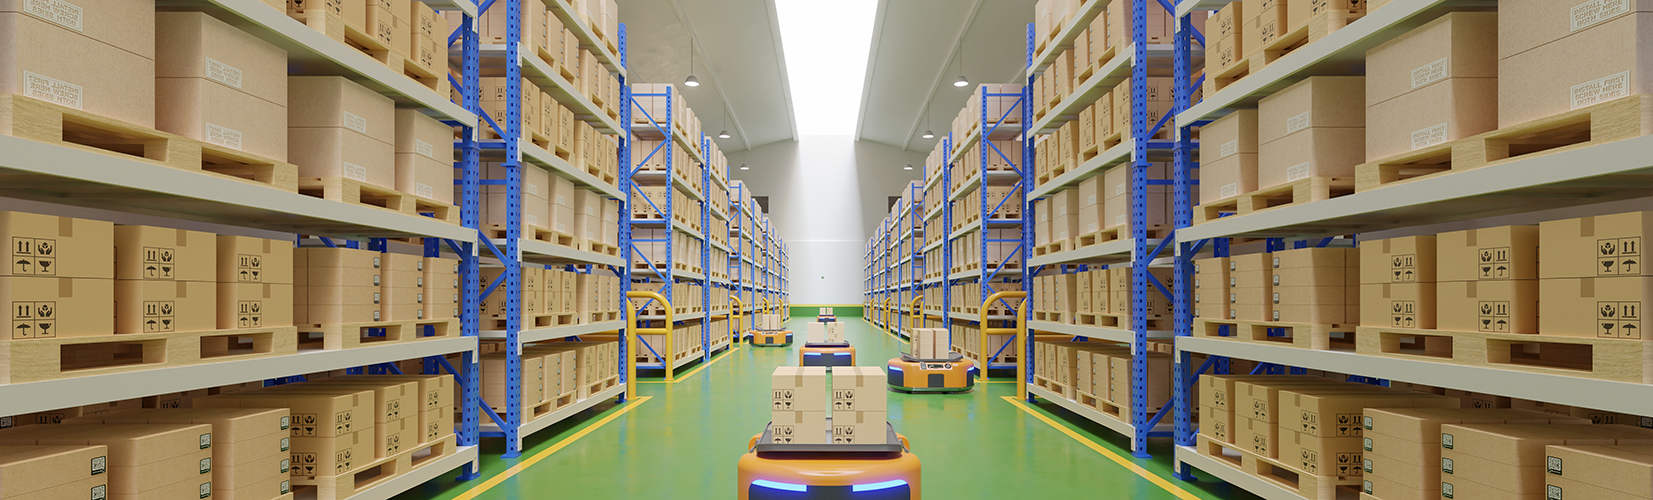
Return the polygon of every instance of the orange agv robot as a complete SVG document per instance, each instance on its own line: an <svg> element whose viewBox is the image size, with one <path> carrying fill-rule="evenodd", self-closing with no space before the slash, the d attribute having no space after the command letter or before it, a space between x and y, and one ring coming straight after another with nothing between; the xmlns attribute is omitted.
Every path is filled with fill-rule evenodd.
<svg viewBox="0 0 1653 500"><path fill-rule="evenodd" d="M921 467L919 459L911 452L907 437L898 434L886 423L887 437L883 442L860 444L801 444L777 443L771 427L749 441L749 450L738 461L738 500L913 500L921 498Z"/></svg>

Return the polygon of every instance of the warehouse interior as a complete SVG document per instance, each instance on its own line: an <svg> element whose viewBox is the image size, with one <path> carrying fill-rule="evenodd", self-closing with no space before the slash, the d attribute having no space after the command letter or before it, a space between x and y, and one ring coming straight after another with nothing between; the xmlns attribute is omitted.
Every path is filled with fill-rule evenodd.
<svg viewBox="0 0 1653 500"><path fill-rule="evenodd" d="M1653 224L1653 4L1620 0L435 0L26 0L0 4L0 236L9 246L0 295L12 315L0 343L0 500L460 500L517 498L966 499L1020 496L1201 500L1653 500L1653 350L1640 315L1653 287L1641 247Z"/></svg>

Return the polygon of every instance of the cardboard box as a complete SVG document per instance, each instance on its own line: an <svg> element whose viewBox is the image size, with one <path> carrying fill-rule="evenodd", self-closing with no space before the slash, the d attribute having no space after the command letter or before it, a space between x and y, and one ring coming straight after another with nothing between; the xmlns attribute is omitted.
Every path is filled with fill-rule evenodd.
<svg viewBox="0 0 1653 500"><path fill-rule="evenodd" d="M1360 249L1360 283L1364 285L1386 283L1431 283L1437 281L1437 237L1433 234L1362 242Z"/></svg>
<svg viewBox="0 0 1653 500"><path fill-rule="evenodd" d="M294 285L258 283L217 283L216 287L217 293L217 329L256 328L290 326L294 325Z"/></svg>
<svg viewBox="0 0 1653 500"><path fill-rule="evenodd" d="M114 280L94 279L8 276L0 278L0 304L6 304L11 310L10 335L12 339L100 336L111 335L114 331Z"/></svg>
<svg viewBox="0 0 1653 500"><path fill-rule="evenodd" d="M285 127L287 95L286 54L284 50L203 13L193 12L157 12L156 17L156 129L270 158L276 161L287 161L288 147Z"/></svg>
<svg viewBox="0 0 1653 500"><path fill-rule="evenodd" d="M299 391L343 391L354 392L358 389L373 391L374 407L373 417L375 424L405 419L415 417L417 412L423 409L421 400L428 397L421 391L419 382L411 380L390 380L373 377L338 377L308 383L280 386L276 393L284 390Z"/></svg>
<svg viewBox="0 0 1653 500"><path fill-rule="evenodd" d="M9 61L4 74L0 74L0 94L17 94L149 128L155 127L155 20L153 6L145 3L116 0L82 0L63 5L61 10L34 4L10 4L0 15L0 57Z"/></svg>
<svg viewBox="0 0 1653 500"><path fill-rule="evenodd" d="M114 227L115 263L115 278L119 280L167 280L213 282L217 278L214 263L217 252L215 235L204 232L146 226L123 226Z"/></svg>
<svg viewBox="0 0 1653 500"><path fill-rule="evenodd" d="M1646 266L1642 265L1644 237L1653 232L1653 212L1629 212L1616 214L1541 222L1539 232L1539 245L1545 257L1537 276L1542 279L1623 276L1653 276Z"/></svg>
<svg viewBox="0 0 1653 500"><path fill-rule="evenodd" d="M0 446L0 494L7 498L28 498L24 494L37 493L42 498L54 488L89 481L99 485L106 484L108 477L107 473L108 447L100 445L71 445L53 446L22 445L18 446ZM86 490L80 490L75 493L85 494Z"/></svg>
<svg viewBox="0 0 1653 500"><path fill-rule="evenodd" d="M772 376L772 411L783 412L823 412L827 410L827 375L824 367L809 367L783 366L776 368Z"/></svg>
<svg viewBox="0 0 1653 500"><path fill-rule="evenodd" d="M1492 12L1451 12L1367 52L1367 161L1374 161L1417 149L1490 131L1497 127L1497 104L1498 70L1495 50L1499 14Z"/></svg>
<svg viewBox="0 0 1653 500"><path fill-rule="evenodd" d="M1327 379L1274 380L1279 376L1266 376L1270 378L1243 378L1232 381L1233 387L1229 395L1237 418L1241 417L1274 424L1280 422L1282 409L1280 405L1280 391L1294 389L1308 390L1313 389L1359 390L1358 385Z"/></svg>
<svg viewBox="0 0 1653 500"><path fill-rule="evenodd" d="M1539 277L1538 255L1539 251L1539 226L1503 226L1491 228L1448 232L1437 235L1437 281L1513 280L1533 280Z"/></svg>
<svg viewBox="0 0 1653 500"><path fill-rule="evenodd" d="M1279 448L1278 439L1278 426L1272 423L1236 416L1234 420L1235 437L1233 444L1268 458L1275 458Z"/></svg>
<svg viewBox="0 0 1653 500"><path fill-rule="evenodd" d="M1360 325L1365 326L1397 328L1412 328L1431 329L1436 328L1437 283L1396 283L1394 284L1360 284Z"/></svg>
<svg viewBox="0 0 1653 500"><path fill-rule="evenodd" d="M1218 441L1231 444L1235 444L1235 420L1232 413L1207 406L1201 406L1200 414L1201 433L1207 434Z"/></svg>
<svg viewBox="0 0 1653 500"><path fill-rule="evenodd" d="M1437 304L1437 327L1442 330L1499 333L1519 333L1534 334L1539 333L1540 280L1510 280L1506 281L1444 281L1436 284Z"/></svg>
<svg viewBox="0 0 1653 500"><path fill-rule="evenodd" d="M1611 498L1615 496L1626 498L1653 498L1653 447L1643 446L1582 446L1563 445L1546 447L1545 467L1547 484L1556 485L1558 480L1575 483L1571 484L1562 483L1563 498ZM1600 496L1570 496L1581 493L1575 485L1590 485L1603 489Z"/></svg>
<svg viewBox="0 0 1653 500"><path fill-rule="evenodd" d="M1649 299L1653 299L1653 278L1638 276L1595 278L1563 278L1539 280L1539 312L1538 331L1544 335L1582 337L1645 339L1642 308Z"/></svg>
<svg viewBox="0 0 1653 500"><path fill-rule="evenodd" d="M1645 48L1649 45L1653 13L1644 3L1547 2L1540 0L1523 0L1499 9L1499 92L1498 127L1507 127L1631 95L1648 93L1652 90ZM1606 46L1623 50L1602 50Z"/></svg>
<svg viewBox="0 0 1653 500"><path fill-rule="evenodd" d="M1460 402L1455 398L1418 393L1409 393L1351 384L1347 391L1333 392L1312 389L1306 390L1284 389L1279 395L1282 427L1310 436L1328 438L1351 437L1361 437L1364 423L1363 412L1369 408L1458 408Z"/></svg>
<svg viewBox="0 0 1653 500"><path fill-rule="evenodd" d="M453 204L453 191L446 187L452 184L455 175L453 169L453 133L452 128L415 110L398 110L396 114L395 173L396 189L401 192Z"/></svg>
<svg viewBox="0 0 1653 500"><path fill-rule="evenodd" d="M302 177L343 177L394 190L394 104L390 99L341 77L318 77L292 76L288 82L288 123L289 143L288 160L298 166L298 174Z"/></svg>
<svg viewBox="0 0 1653 500"><path fill-rule="evenodd" d="M11 263L0 268L0 276L47 276L69 278L114 278L114 239L113 224L101 221L18 212L0 212L0 235L11 248L7 255Z"/></svg>
<svg viewBox="0 0 1653 500"><path fill-rule="evenodd" d="M772 420L770 428L773 444L824 444L828 442L828 436L830 431L827 426L826 412L822 411L791 411L773 410L772 415Z"/></svg>
<svg viewBox="0 0 1653 500"><path fill-rule="evenodd" d="M290 469L290 474L295 477L310 477L349 474L375 460L375 437L373 428L340 434L336 436L318 437L295 437L291 439L291 459L293 465Z"/></svg>
<svg viewBox="0 0 1653 500"><path fill-rule="evenodd" d="M196 408L287 408L290 413L290 433L292 438L311 437L334 437L348 434L372 426L372 418L367 415L374 410L374 400L371 391L359 391L341 394L280 394L254 390L199 398L194 401Z"/></svg>
<svg viewBox="0 0 1653 500"><path fill-rule="evenodd" d="M888 442L888 434L887 413L882 410L836 411L832 412L831 422L832 430L832 443L837 444L882 444Z"/></svg>
<svg viewBox="0 0 1653 500"><path fill-rule="evenodd" d="M179 332L213 330L217 328L217 288L215 283L208 281L169 281L115 280L115 334Z"/></svg>
<svg viewBox="0 0 1653 500"><path fill-rule="evenodd" d="M832 371L832 409L835 415L839 412L884 412L887 408L886 388L887 380L882 368L874 366L862 366L858 367L838 367Z"/></svg>
<svg viewBox="0 0 1653 500"><path fill-rule="evenodd" d="M1364 161L1364 128L1366 120L1364 102L1364 77L1312 77L1261 100L1258 113L1259 169L1258 188L1265 188L1306 177L1347 177L1353 175L1354 166Z"/></svg>
<svg viewBox="0 0 1653 500"><path fill-rule="evenodd" d="M1312 475L1358 476L1362 474L1362 440L1357 437L1320 437L1305 433L1294 431L1287 427L1283 426L1278 432L1278 455L1287 465Z"/></svg>
<svg viewBox="0 0 1653 500"><path fill-rule="evenodd" d="M217 281L221 283L250 282L255 283L293 284L295 265L293 244L289 241L226 235L219 235L217 239Z"/></svg>

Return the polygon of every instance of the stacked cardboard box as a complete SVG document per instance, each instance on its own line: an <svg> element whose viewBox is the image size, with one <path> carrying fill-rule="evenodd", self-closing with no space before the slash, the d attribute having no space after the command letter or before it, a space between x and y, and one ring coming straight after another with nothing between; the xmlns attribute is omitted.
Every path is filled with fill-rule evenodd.
<svg viewBox="0 0 1653 500"><path fill-rule="evenodd" d="M1111 227L1107 211L1110 194L1105 191L1107 184L1105 175L1097 175L1084 180L1080 184L1077 192L1072 195L1068 204L1077 208L1074 224L1077 228L1073 237L1091 234L1102 230ZM1062 199L1058 198L1053 203L1061 203ZM1053 209L1060 212L1060 206Z"/></svg>
<svg viewBox="0 0 1653 500"><path fill-rule="evenodd" d="M1545 257L1539 267L1539 334L1582 337L1643 339L1642 306L1653 297L1653 275L1643 263L1642 243L1653 231L1653 212L1631 212L1609 215L1542 222L1539 228L1539 246Z"/></svg>
<svg viewBox="0 0 1653 500"><path fill-rule="evenodd" d="M1143 175L1146 204L1146 223L1149 228L1170 224L1172 186L1145 182L1156 179L1169 179L1171 170L1168 163L1151 163L1140 175L1132 164L1115 166L1107 171L1102 181L1100 195L1106 195L1105 208L1098 214L1104 229L1120 228L1122 236L1130 234L1132 219L1130 204L1133 178ZM1091 193L1085 191L1082 184L1080 195L1088 198Z"/></svg>
<svg viewBox="0 0 1653 500"><path fill-rule="evenodd" d="M545 270L542 266L530 265L521 266L520 271L521 291L518 303L519 315L524 318L523 325L532 325L533 321L528 318L545 313ZM481 313L483 317L502 320L509 318L508 303L508 283L501 281L499 285L482 303ZM506 272L506 268L494 267L481 268L479 284L485 287Z"/></svg>
<svg viewBox="0 0 1653 500"><path fill-rule="evenodd" d="M1440 496L1456 498L1497 498L1520 499L1570 498L1609 498L1613 496L1574 495L1583 491L1557 492L1564 495L1549 495L1546 486L1548 469L1563 472L1578 465L1548 461L1547 446L1653 446L1653 431L1620 425L1488 424L1446 424L1441 426L1441 471Z"/></svg>
<svg viewBox="0 0 1653 500"><path fill-rule="evenodd" d="M525 238L532 236L534 228L554 230L549 197L561 186L555 183L562 178L550 175L545 169L529 164L518 166L518 174L521 184L519 204L520 208L520 228ZM479 220L496 230L505 230L508 226L509 207L508 186L501 184L488 184L481 187L482 201L479 205L480 211ZM501 163L482 162L481 172L483 180L510 181L510 170ZM454 186L455 200L462 191L462 186Z"/></svg>
<svg viewBox="0 0 1653 500"><path fill-rule="evenodd" d="M883 368L874 366L850 366L833 368L831 377L832 401L831 423L832 443L839 444L887 443L887 379Z"/></svg>
<svg viewBox="0 0 1653 500"><path fill-rule="evenodd" d="M509 411L507 393L510 383L508 376L506 353L500 352L482 354L478 359L482 374L481 389L481 396L495 412ZM531 409L545 401L545 373L544 364L545 356L529 356L525 354L520 358L519 393L519 408L529 416L533 415Z"/></svg>
<svg viewBox="0 0 1653 500"><path fill-rule="evenodd" d="M447 74L449 66L446 55L448 46L447 39L450 29L447 19L423 2L413 1L409 3L410 11L408 19L413 23L411 36L408 37L409 43L405 49L407 58L424 71L435 77L440 78Z"/></svg>
<svg viewBox="0 0 1653 500"><path fill-rule="evenodd" d="M290 76L287 83L288 121L288 161L297 165L300 177L331 178L341 177L388 189L395 189L395 129L394 104L391 99L342 77L330 76Z"/></svg>
<svg viewBox="0 0 1653 500"><path fill-rule="evenodd" d="M1365 160L1365 77L1358 76L1309 78L1260 100L1258 113L1259 166L1257 176L1257 188L1262 189L1313 177L1353 177L1355 166Z"/></svg>
<svg viewBox="0 0 1653 500"><path fill-rule="evenodd" d="M108 491L108 447L103 445L12 445L0 447L0 488L0 498L74 498L95 491Z"/></svg>
<svg viewBox="0 0 1653 500"><path fill-rule="evenodd" d="M1343 384L1348 387L1282 389L1278 395L1280 412L1278 436L1279 456L1286 464L1311 475L1339 476L1359 475L1363 472L1361 455L1363 451L1362 423L1365 408L1459 408L1460 400L1452 397L1358 384Z"/></svg>
<svg viewBox="0 0 1653 500"><path fill-rule="evenodd" d="M383 253L381 257L381 278L380 283L381 305L381 318L386 321L420 320L425 319L425 299L424 258L415 255L392 253Z"/></svg>
<svg viewBox="0 0 1653 500"><path fill-rule="evenodd" d="M1269 280L1271 311L1268 321L1326 324L1350 324L1359 316L1359 287L1354 285L1359 277L1359 251L1351 248L1304 248L1275 252L1267 259L1271 267Z"/></svg>
<svg viewBox="0 0 1653 500"><path fill-rule="evenodd" d="M155 12L155 127L164 131L281 161L288 158L287 130L283 125L287 119L286 51L206 14L197 12Z"/></svg>
<svg viewBox="0 0 1653 500"><path fill-rule="evenodd" d="M77 452L70 470L78 480L84 470L98 474L103 465L108 475L91 474L107 481L107 491L95 488L64 493L60 496L38 492L34 498L79 498L89 494L105 493L107 498L155 499L198 498L212 496L214 431L212 425L178 424L82 424L78 425L28 426L0 431L0 446L101 446L107 448L107 461L82 460L93 452ZM68 472L55 471L45 477Z"/></svg>
<svg viewBox="0 0 1653 500"><path fill-rule="evenodd" d="M1500 1L1498 12L1498 127L1503 128L1632 95L1653 92L1653 78L1645 61L1653 30L1653 7L1636 2L1560 2L1541 0Z"/></svg>
<svg viewBox="0 0 1653 500"><path fill-rule="evenodd" d="M214 265L217 256L216 237L209 233L145 226L117 226L115 230L115 333L156 333L210 330L217 328L216 269Z"/></svg>
<svg viewBox="0 0 1653 500"><path fill-rule="evenodd" d="M98 221L15 212L0 212L0 234L10 245L9 264L0 269L0 302L8 306L13 313L9 338L20 339L111 335L114 331L114 233L112 224Z"/></svg>
<svg viewBox="0 0 1653 500"><path fill-rule="evenodd" d="M419 443L429 443L438 441L445 436L454 433L455 381L452 375L443 374L439 375L375 375L329 379L329 381L365 383L385 383L412 382L417 384L417 394L413 403L418 410L403 409L416 412L419 431ZM360 381L352 381L353 377Z"/></svg>
<svg viewBox="0 0 1653 500"><path fill-rule="evenodd" d="M1498 71L1497 52L1498 12L1456 12L1447 14L1372 49L1367 52L1366 102L1366 161L1373 161L1490 131L1497 127Z"/></svg>
<svg viewBox="0 0 1653 500"><path fill-rule="evenodd" d="M1538 272L1539 226L1504 226L1499 227L1440 233L1437 238L1437 327L1442 330L1502 333L1539 333L1539 289Z"/></svg>
<svg viewBox="0 0 1653 500"><path fill-rule="evenodd" d="M1240 442L1236 440L1237 433L1236 424L1251 425L1245 421L1236 421L1235 416L1240 414L1242 418L1252 418L1251 408L1239 406L1240 393L1237 384L1241 382L1256 382L1266 384L1309 383L1324 383L1324 379L1306 376L1262 375L1207 375L1200 376L1199 389L1200 421L1203 432L1214 439L1225 443L1252 446L1251 442Z"/></svg>
<svg viewBox="0 0 1653 500"><path fill-rule="evenodd" d="M294 306L300 295L296 279L307 273L295 264L295 250L289 241L226 235L219 235L216 244L217 329L276 327L294 325L300 308Z"/></svg>
<svg viewBox="0 0 1653 500"><path fill-rule="evenodd" d="M945 359L951 356L950 338L947 330L939 328L912 328L909 332L910 341L907 352L911 356L917 359Z"/></svg>
<svg viewBox="0 0 1653 500"><path fill-rule="evenodd" d="M826 442L829 432L826 425L827 399L827 376L825 367L783 367L776 368L772 375L772 425L772 443L820 444ZM880 384L879 393L883 390Z"/></svg>
<svg viewBox="0 0 1653 500"><path fill-rule="evenodd" d="M1442 455L1441 430L1443 425L1454 424L1589 424L1589 420L1512 409L1431 408L1385 408L1365 410L1362 422L1364 452L1362 458L1363 492L1384 500L1424 500L1441 498Z"/></svg>
<svg viewBox="0 0 1653 500"><path fill-rule="evenodd" d="M1546 464L1545 487L1546 495L1558 499L1575 498L1587 498L1607 500L1628 500L1640 498L1653 498L1653 446L1620 445L1616 446L1564 445L1546 445ZM1552 462L1558 467L1548 467Z"/></svg>
<svg viewBox="0 0 1653 500"><path fill-rule="evenodd" d="M266 390L273 393L315 394L336 394L367 390L373 393L371 410L373 421L374 454L378 458L388 458L417 447L425 428L421 427L420 414L421 405L428 396L421 389L421 384L413 380L394 380L364 377L337 377L314 382L279 386Z"/></svg>
<svg viewBox="0 0 1653 500"><path fill-rule="evenodd" d="M284 409L256 409L203 408L199 409L155 409L127 411L69 419L65 424L203 424L212 426L211 452L211 497L232 500L268 500L291 492L290 471L294 465L288 452L290 435L290 414Z"/></svg>
<svg viewBox="0 0 1653 500"><path fill-rule="evenodd" d="M1119 316L1121 325L1130 324L1133 304L1132 267L1124 265L1114 265L1107 271L1109 314ZM1164 294L1157 291L1157 287L1150 287L1143 296L1146 304L1147 318L1162 318L1171 315L1171 303ZM1171 283L1175 271L1170 268L1159 268L1155 267L1148 270L1150 275L1161 283ZM1095 292L1093 287L1093 298Z"/></svg>
<svg viewBox="0 0 1653 500"><path fill-rule="evenodd" d="M303 276L302 283L294 282L294 322L301 325L354 323L384 321L380 307L382 303L382 254L372 251L342 248L300 248L294 252L293 267L295 275Z"/></svg>
<svg viewBox="0 0 1653 500"><path fill-rule="evenodd" d="M1236 270L1239 264L1226 257L1194 260L1193 298L1192 313L1193 318L1218 319L1237 319L1237 314L1232 306L1230 298L1232 272Z"/></svg>
<svg viewBox="0 0 1653 500"><path fill-rule="evenodd" d="M1234 197L1254 191L1258 188L1258 114L1256 110L1239 110L1214 121L1201 129L1200 157L1205 160L1200 169L1201 182L1207 182L1215 188L1201 190L1199 199L1202 204ZM1239 1L1230 6L1241 5Z"/></svg>
<svg viewBox="0 0 1653 500"><path fill-rule="evenodd" d="M1244 44L1246 37L1243 33L1247 30L1244 11L1247 2L1231 2L1210 16L1205 24L1204 33L1209 41L1206 50L1207 71L1211 73L1221 72L1231 67L1241 59L1250 54L1254 49Z"/></svg>
<svg viewBox="0 0 1653 500"><path fill-rule="evenodd" d="M1145 82L1145 104L1143 108L1146 127L1151 131L1164 115L1174 110L1174 100L1173 77L1148 77ZM1111 114L1113 118L1112 130L1121 132L1127 138L1132 134L1134 105L1133 100L1132 81L1128 79L1115 86L1112 92ZM1175 118L1165 119L1165 123L1152 138L1169 138L1176 129ZM1150 3L1152 11L1156 9L1163 11L1156 3ZM1196 102L1200 98L1195 95L1190 102ZM1119 2L1128 0L1113 0Z"/></svg>
<svg viewBox="0 0 1653 500"><path fill-rule="evenodd" d="M1437 238L1434 234L1363 242L1360 251L1360 293L1361 300L1360 325L1376 327L1432 329L1436 327L1437 285Z"/></svg>
<svg viewBox="0 0 1653 500"><path fill-rule="evenodd" d="M426 257L423 262L424 304L423 317L429 319L447 319L460 317L459 310L463 305L460 292L458 260L438 257ZM548 293L547 305L550 300Z"/></svg>
<svg viewBox="0 0 1653 500"><path fill-rule="evenodd" d="M289 472L296 477L336 476L351 473L366 466L377 456L373 413L378 410L373 391L342 388L329 391L318 388L311 392L278 392L266 389L255 389L195 399L196 408L286 408L290 414L290 453L293 466Z"/></svg>
<svg viewBox="0 0 1653 500"><path fill-rule="evenodd" d="M454 179L453 158L453 128L416 110L405 109L396 111L395 160L395 188L401 192L450 204L454 202L454 191L448 188Z"/></svg>
<svg viewBox="0 0 1653 500"><path fill-rule="evenodd" d="M509 108L509 80L504 77L483 77L478 81L481 88L480 99L480 107L500 129L509 132L509 127L514 124L506 118ZM543 93L540 88L527 78L520 78L518 82L520 111L517 126L521 138L528 139L533 132L543 132L542 120L544 114L540 102ZM481 139L499 140L501 136L491 127L481 127ZM526 112L533 109L539 112Z"/></svg>
<svg viewBox="0 0 1653 500"><path fill-rule="evenodd" d="M23 4L8 6L0 15L0 22L8 27L0 41L0 59L11 61L0 75L0 94L15 94L84 111L151 129L156 126L156 14L152 3L133 0L95 0L78 2L59 7L42 4Z"/></svg>

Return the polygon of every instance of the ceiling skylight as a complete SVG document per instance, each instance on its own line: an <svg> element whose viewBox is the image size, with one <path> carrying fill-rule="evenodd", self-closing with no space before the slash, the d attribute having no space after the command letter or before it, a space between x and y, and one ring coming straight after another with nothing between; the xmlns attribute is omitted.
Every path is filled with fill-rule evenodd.
<svg viewBox="0 0 1653 500"><path fill-rule="evenodd" d="M798 135L854 135L875 18L876 0L842 0L829 2L797 0L775 0L792 103Z"/></svg>

